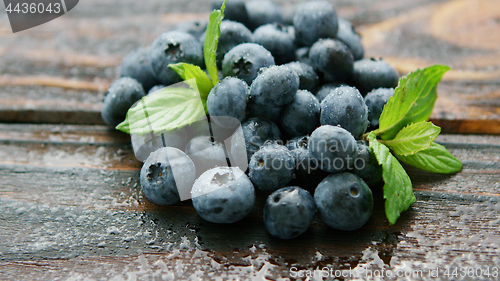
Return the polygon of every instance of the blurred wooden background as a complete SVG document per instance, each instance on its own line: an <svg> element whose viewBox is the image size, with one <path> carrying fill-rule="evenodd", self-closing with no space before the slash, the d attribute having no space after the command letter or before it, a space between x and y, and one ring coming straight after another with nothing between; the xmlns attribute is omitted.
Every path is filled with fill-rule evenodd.
<svg viewBox="0 0 500 281"><path fill-rule="evenodd" d="M383 210L382 194L375 192L376 200L374 215L362 229L349 233L330 230L317 217L309 231L297 239L283 241L272 238L262 224L263 194L251 215L235 225L221 226L202 221L189 202L167 207L154 206L141 194L138 180L140 164L133 156L128 136L104 127L100 115L101 102L109 84L118 77L118 66L123 56L136 47L149 44L161 33L172 29L181 21L208 18L210 1L107 1L85 0L68 14L44 25L12 35L5 11L0 13L0 156L0 279L128 279L213 278L240 279L246 277L275 280L290 276L290 267L313 270L327 266L334 269L368 269L417 270L474 268L489 269L490 275L500 263L500 136L500 80L500 3L496 0L401 1L389 0L334 1L339 16L351 20L362 35L367 56L382 57L404 74L416 68L438 63L452 66L438 89L439 97L431 119L447 133L437 139L464 163L463 171L455 175L444 176L409 170L418 201L392 226L388 226ZM298 1L276 1L288 13ZM438 279L460 279L460 276L446 276L442 270Z"/></svg>

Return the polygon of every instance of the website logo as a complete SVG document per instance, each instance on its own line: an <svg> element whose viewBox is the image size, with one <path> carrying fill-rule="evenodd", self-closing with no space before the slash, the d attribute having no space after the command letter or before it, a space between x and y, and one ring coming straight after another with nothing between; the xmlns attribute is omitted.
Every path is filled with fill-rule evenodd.
<svg viewBox="0 0 500 281"><path fill-rule="evenodd" d="M37 1L21 0L14 1L10 0L4 0L4 2L13 33L29 29L48 22L65 14L74 8L78 4L79 0L41 0Z"/></svg>

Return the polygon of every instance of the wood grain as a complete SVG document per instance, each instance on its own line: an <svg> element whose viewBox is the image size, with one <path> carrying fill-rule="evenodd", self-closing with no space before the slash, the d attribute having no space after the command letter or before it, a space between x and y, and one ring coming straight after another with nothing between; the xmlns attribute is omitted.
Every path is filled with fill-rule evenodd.
<svg viewBox="0 0 500 281"><path fill-rule="evenodd" d="M368 268L403 269L411 265L412 270L429 270L439 266L464 266L473 252L476 257L469 266L494 267L500 250L498 215L500 194L500 137L444 135L437 139L464 163L463 171L455 175L436 175L414 169L410 171L418 201L393 226L389 226L385 217L380 187L374 190L375 202L374 214L367 224L358 231L347 233L330 229L316 216L310 229L301 237L288 241L278 240L268 234L262 223L262 211L265 194L258 194L257 204L251 214L242 221L232 225L219 225L206 222L198 216L189 201L172 206L158 206L150 203L141 193L138 178L140 163L133 158L127 135L111 131L102 126L4 125L0 129L0 240L9 243L0 243L0 279L7 279L22 273L27 278L51 279L57 276L69 277L104 278L134 274L142 279L172 276L186 277L193 276L227 275L239 279L249 274L254 277L261 273L273 279L279 276L289 276L291 267L313 270L325 266L336 269L356 268L356 273Z"/></svg>

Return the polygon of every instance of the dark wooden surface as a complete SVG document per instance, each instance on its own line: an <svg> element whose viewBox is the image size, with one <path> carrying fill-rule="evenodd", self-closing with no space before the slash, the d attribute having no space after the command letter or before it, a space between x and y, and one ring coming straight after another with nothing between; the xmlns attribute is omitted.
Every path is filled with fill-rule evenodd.
<svg viewBox="0 0 500 281"><path fill-rule="evenodd" d="M328 229L317 216L310 229L297 239L283 241L272 238L262 224L263 194L248 218L233 225L215 225L202 220L187 201L170 207L155 206L142 195L138 179L140 164L133 156L127 135L105 128L100 118L101 101L107 87L118 75L117 67L125 54L137 46L149 44L159 33L173 28L178 21L208 17L209 1L107 1L85 0L67 15L45 25L16 34L11 34L5 13L0 13L0 156L0 280L52 280L61 279L128 280L215 279L264 279L279 280L290 276L290 268L313 270L326 266L335 269L354 269L363 276L362 269L423 271L424 277L413 274L410 279L425 280L429 270L440 268L439 279L462 279L444 276L444 269L479 268L493 270L500 262L500 135L500 84L500 6L496 0L408 1L379 0L335 1L339 15L352 20L363 35L367 56L384 57L402 73L439 62L453 67L438 88L439 96L432 118L446 132L437 139L464 163L464 170L455 175L440 175L409 169L418 201L391 227L385 218L381 191L375 191L375 208L373 216L363 228L354 232L342 232ZM297 1L278 1L288 13ZM482 279L468 276L465 280Z"/></svg>

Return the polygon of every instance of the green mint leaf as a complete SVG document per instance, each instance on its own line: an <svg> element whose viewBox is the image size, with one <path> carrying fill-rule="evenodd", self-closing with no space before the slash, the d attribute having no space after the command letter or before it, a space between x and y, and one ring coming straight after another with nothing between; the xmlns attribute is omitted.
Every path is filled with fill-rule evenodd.
<svg viewBox="0 0 500 281"><path fill-rule="evenodd" d="M218 75L218 71L216 63L216 55L218 42L220 35L220 26L221 22L224 17L224 12L226 0L224 0L220 10L214 10L210 15L208 26L207 26L204 44L204 56L206 68L212 80L213 86L214 86L219 82Z"/></svg>
<svg viewBox="0 0 500 281"><path fill-rule="evenodd" d="M212 82L206 73L198 66L190 64L184 63L178 63L176 64L171 64L167 66L172 68L176 73L180 75L183 80L187 81L191 79L195 79L197 87L200 93L201 98L206 111L206 102L208 95L210 91L213 87Z"/></svg>
<svg viewBox="0 0 500 281"><path fill-rule="evenodd" d="M202 119L205 115L203 104L196 86L195 79L185 81L191 87L168 87L160 90L151 95L143 97L137 104L128 110L126 119L116 127L116 129L129 134L140 134L166 132L180 128Z"/></svg>
<svg viewBox="0 0 500 281"><path fill-rule="evenodd" d="M401 155L396 156L399 160L405 163L421 169L427 171L443 174L449 174L458 172L462 169L462 165L461 161L456 158L443 146L439 144L433 142L429 148L425 149L414 154L405 156Z"/></svg>
<svg viewBox="0 0 500 281"><path fill-rule="evenodd" d="M435 65L422 70L418 69L415 71L400 79L397 87L393 95L385 106L379 121L379 128L376 132L377 136L384 140L388 140L394 138L402 128L409 124L428 120L430 116L437 98L437 85L446 71L450 69L448 66L440 65Z"/></svg>
<svg viewBox="0 0 500 281"><path fill-rule="evenodd" d="M381 142L392 149L396 155L410 155L425 149L429 147L434 140L441 132L441 128L435 125L430 122L419 122L407 126L400 130L394 139L386 141Z"/></svg>
<svg viewBox="0 0 500 281"><path fill-rule="evenodd" d="M391 154L389 149L383 144L378 141L374 132L372 132L368 135L369 145L373 151L378 161L382 166L384 183L383 192L385 200L385 208L386 216L390 224L394 224L402 212L408 209L416 200L412 188L412 184L408 175L402 166L395 157Z"/></svg>

